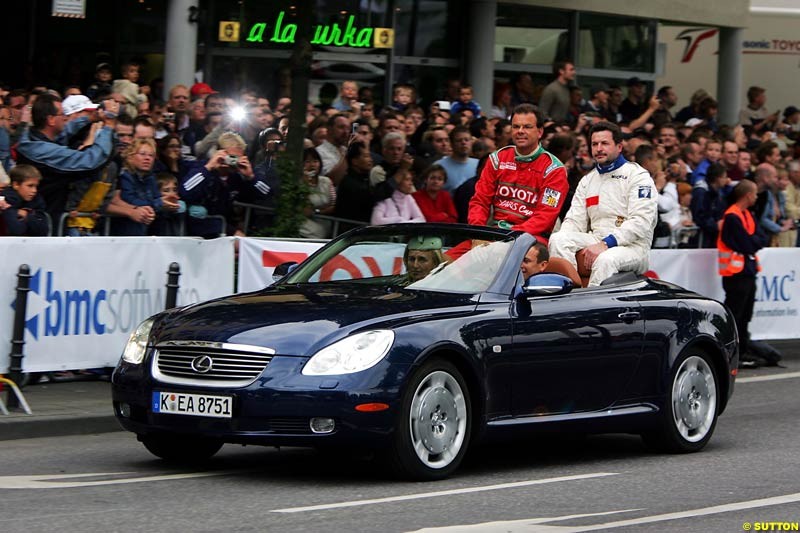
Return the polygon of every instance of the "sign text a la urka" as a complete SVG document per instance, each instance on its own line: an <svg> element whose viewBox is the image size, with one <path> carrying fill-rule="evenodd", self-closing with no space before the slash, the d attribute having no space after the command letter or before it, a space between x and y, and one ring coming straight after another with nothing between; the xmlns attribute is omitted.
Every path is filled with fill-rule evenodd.
<svg viewBox="0 0 800 533"><path fill-rule="evenodd" d="M350 15L344 25L337 23L315 25L311 44L315 45L366 48L391 48L394 44L394 30L390 28L369 27L359 28L355 25L355 15ZM277 17L275 23L271 25L266 22L258 22L252 25L246 40L249 42L262 43L267 36L270 42L285 44L294 43L298 25L285 21L285 11L280 11Z"/></svg>

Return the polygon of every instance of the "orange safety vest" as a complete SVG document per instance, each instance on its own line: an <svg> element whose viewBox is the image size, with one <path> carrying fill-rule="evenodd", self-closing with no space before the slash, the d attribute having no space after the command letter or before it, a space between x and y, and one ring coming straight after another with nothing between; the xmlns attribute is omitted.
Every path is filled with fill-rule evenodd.
<svg viewBox="0 0 800 533"><path fill-rule="evenodd" d="M717 240L718 258L718 271L721 276L732 276L741 272L744 268L746 259L745 255L737 252L729 248L722 240L722 228L724 224L724 218L729 214L734 214L738 216L742 222L744 228L748 235L754 235L756 227L755 222L751 214L748 210L742 210L739 206L734 204L726 210L721 221ZM761 270L757 256L754 256L756 263L757 272Z"/></svg>

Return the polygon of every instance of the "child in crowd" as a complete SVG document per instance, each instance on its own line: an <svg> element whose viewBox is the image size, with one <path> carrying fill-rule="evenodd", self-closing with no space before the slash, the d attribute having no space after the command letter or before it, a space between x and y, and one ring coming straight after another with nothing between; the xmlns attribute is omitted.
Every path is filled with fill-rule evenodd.
<svg viewBox="0 0 800 533"><path fill-rule="evenodd" d="M177 204L178 206L177 210L171 211L162 211L158 213L156 218L152 224L149 231L150 235L167 236L179 236L183 235L184 229L183 227L186 210L186 203L179 198L178 187L178 181L176 177L170 173L166 172L161 172L156 175L156 180L161 194L161 198L164 205Z"/></svg>
<svg viewBox="0 0 800 533"><path fill-rule="evenodd" d="M400 112L404 112L408 105L414 102L414 89L412 86L404 84L397 84L393 90L393 99L391 107Z"/></svg>
<svg viewBox="0 0 800 533"><path fill-rule="evenodd" d="M463 85L459 91L459 100L451 103L450 113L455 114L465 110L471 111L475 119L481 116L481 108L479 104L473 100L473 89L471 85Z"/></svg>
<svg viewBox="0 0 800 533"><path fill-rule="evenodd" d="M112 87L112 92L122 95L125 99L124 113L133 118L138 116L138 105L147 99L146 95L142 94L138 85L140 65L130 62L123 65L122 70L122 79L114 80Z"/></svg>
<svg viewBox="0 0 800 533"><path fill-rule="evenodd" d="M22 164L11 169L9 175L12 187L3 189L4 202L9 206L1 214L8 236L47 236L49 232L49 223L45 214L45 204L38 192L38 187L41 180L41 175L37 168L30 165Z"/></svg>
<svg viewBox="0 0 800 533"><path fill-rule="evenodd" d="M94 101L104 95L110 94L112 85L111 82L113 76L110 64L104 62L96 65L95 80L88 88L85 95L91 100Z"/></svg>

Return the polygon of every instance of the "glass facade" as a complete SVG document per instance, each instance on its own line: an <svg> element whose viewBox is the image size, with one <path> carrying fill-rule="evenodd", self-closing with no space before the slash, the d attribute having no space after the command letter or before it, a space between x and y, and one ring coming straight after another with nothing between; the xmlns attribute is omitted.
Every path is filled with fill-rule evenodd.
<svg viewBox="0 0 800 533"><path fill-rule="evenodd" d="M495 61L500 63L549 65L557 60L571 57L569 42L571 16L569 12L557 10L550 10L529 6L498 4L494 51Z"/></svg>
<svg viewBox="0 0 800 533"><path fill-rule="evenodd" d="M446 79L464 77L470 41L482 37L469 35L471 2L463 0L314 0L312 14L313 60L311 100L322 86L352 79L373 89L377 104L381 104L387 87L399 82L413 83L425 102L441 98ZM26 38L28 54L12 54L9 59L10 83L15 86L75 84L89 85L97 63L107 61L117 69L123 62L133 59L142 63L142 83L161 75L166 41L168 0L123 0L88 3L86 20L50 18L48 2L16 3L8 16L11 26L34 29ZM523 72L531 75L537 86L551 80L551 65L556 59L574 58L582 84L598 79L624 81L629 72L648 80L655 71L656 21L498 2L493 50L495 80L504 82ZM288 71L297 6L290 0L199 0L195 15L198 25L197 69L204 72L205 80L219 90L234 92L252 86L272 99L288 94L291 80ZM230 41L221 40L220 23L225 20L239 25L237 39ZM381 28L394 28L393 46L381 47Z"/></svg>
<svg viewBox="0 0 800 533"><path fill-rule="evenodd" d="M641 72L654 72L656 40L656 21L651 21L587 13L581 13L579 26L577 66L583 67Z"/></svg>

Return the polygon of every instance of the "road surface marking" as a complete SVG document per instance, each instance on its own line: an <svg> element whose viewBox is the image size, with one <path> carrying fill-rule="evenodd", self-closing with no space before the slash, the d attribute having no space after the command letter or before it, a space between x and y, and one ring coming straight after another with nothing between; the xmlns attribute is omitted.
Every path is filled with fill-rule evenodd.
<svg viewBox="0 0 800 533"><path fill-rule="evenodd" d="M581 480L618 475L618 473L608 473L603 472L599 473L558 477L490 485L423 493L395 496L383 498L352 501L272 510L271 512L280 513L295 513L351 507L377 504L454 495L465 494L487 491L515 488L567 481Z"/></svg>
<svg viewBox="0 0 800 533"><path fill-rule="evenodd" d="M188 479L224 475L235 473L242 471L215 471L213 472L203 472L187 473L111 479L103 480L83 481L78 478L113 476L122 476L134 474L130 472L100 473L66 474L5 476L0 476L0 489L40 489L85 487L155 481Z"/></svg>
<svg viewBox="0 0 800 533"><path fill-rule="evenodd" d="M738 378L737 376L736 383L748 383L757 382L778 380L789 379L800 377L800 372L789 372L791 373L786 373L764 376L757 376Z"/></svg>
<svg viewBox="0 0 800 533"><path fill-rule="evenodd" d="M557 526L547 525L547 522L567 520L572 517L558 517L551 519L534 518L511 521L500 521L478 524L450 526L439 528L431 528L420 530L426 533L452 533L466 531L477 533L542 533L546 532L559 533L576 533L625 527L725 513L792 503L800 502L800 492L781 496L733 503L697 509L596 524L580 526Z"/></svg>
<svg viewBox="0 0 800 533"><path fill-rule="evenodd" d="M633 512L642 510L644 509L626 509L621 510L554 517L533 518L513 521L503 521L480 524L450 526L429 528L425 528L408 533L444 533L448 532L453 533L467 532L494 533L503 533L517 531L522 531L517 527L536 526L531 528L526 528L524 531L528 532L533 531L552 531L562 533L563 527L559 526L553 526L545 525L553 522L570 520L591 517Z"/></svg>

